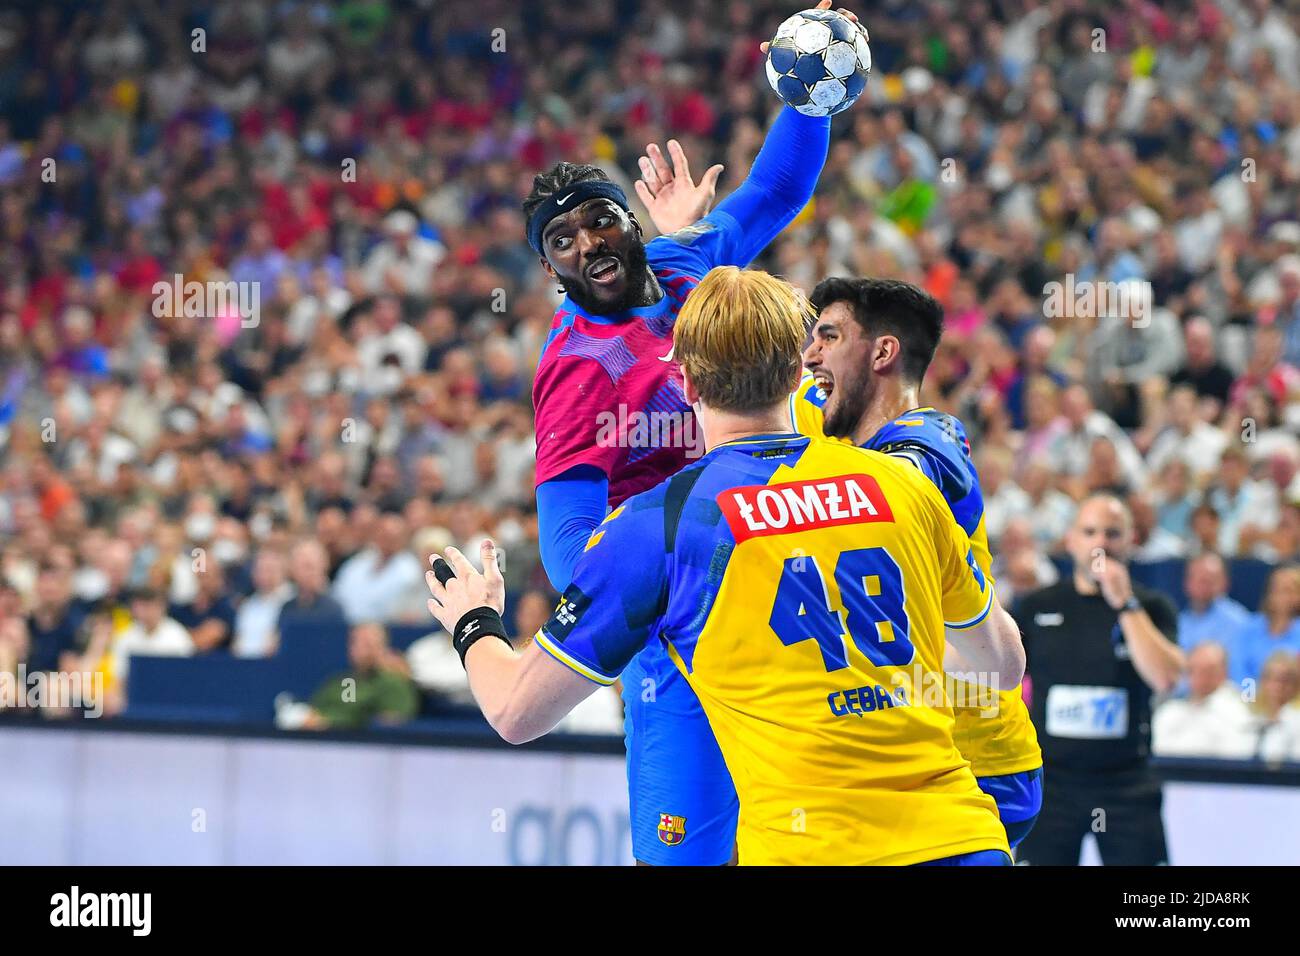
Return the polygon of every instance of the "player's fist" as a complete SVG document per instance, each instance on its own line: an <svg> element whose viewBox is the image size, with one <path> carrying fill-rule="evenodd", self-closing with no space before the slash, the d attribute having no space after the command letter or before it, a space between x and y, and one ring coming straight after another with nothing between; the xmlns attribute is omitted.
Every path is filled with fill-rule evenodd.
<svg viewBox="0 0 1300 956"><path fill-rule="evenodd" d="M461 552L453 547L446 548L445 561L453 575L448 576L444 567L441 576L433 569L426 572L426 582L432 597L427 603L430 612L449 633L454 633L457 624L467 612L487 605L499 614L504 611L504 581L500 571L495 544L486 540L480 548L485 570L482 574L475 569ZM433 554L429 562L436 567L441 558Z"/></svg>
<svg viewBox="0 0 1300 956"><path fill-rule="evenodd" d="M1097 583L1104 599L1113 610L1120 610L1133 594L1131 580L1128 569L1124 563L1104 553L1099 558L1093 576Z"/></svg>

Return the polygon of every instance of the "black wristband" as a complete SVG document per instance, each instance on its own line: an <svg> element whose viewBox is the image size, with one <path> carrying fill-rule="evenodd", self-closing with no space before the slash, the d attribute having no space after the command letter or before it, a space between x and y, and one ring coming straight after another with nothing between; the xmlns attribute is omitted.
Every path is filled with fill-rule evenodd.
<svg viewBox="0 0 1300 956"><path fill-rule="evenodd" d="M509 644L501 615L490 607L485 605L473 609L462 616L456 625L452 638L452 643L460 658L464 668L467 650L478 640L487 636L494 636Z"/></svg>
<svg viewBox="0 0 1300 956"><path fill-rule="evenodd" d="M1121 614L1134 611L1142 611L1143 607L1136 595L1131 595L1121 607L1117 609L1117 614Z"/></svg>

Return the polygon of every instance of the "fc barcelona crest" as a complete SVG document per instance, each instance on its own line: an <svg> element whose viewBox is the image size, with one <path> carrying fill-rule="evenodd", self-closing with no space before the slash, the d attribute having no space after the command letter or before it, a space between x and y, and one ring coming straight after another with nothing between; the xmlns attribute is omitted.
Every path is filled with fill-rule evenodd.
<svg viewBox="0 0 1300 956"><path fill-rule="evenodd" d="M665 813L661 813L657 831L659 839L665 844L670 846L680 844L684 839L686 818Z"/></svg>

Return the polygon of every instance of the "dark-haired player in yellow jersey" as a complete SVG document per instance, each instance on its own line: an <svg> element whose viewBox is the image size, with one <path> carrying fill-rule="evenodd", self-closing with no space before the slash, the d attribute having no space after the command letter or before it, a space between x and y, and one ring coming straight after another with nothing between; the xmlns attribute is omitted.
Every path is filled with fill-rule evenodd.
<svg viewBox="0 0 1300 956"><path fill-rule="evenodd" d="M903 459L922 471L942 493L958 523L969 536L976 562L989 581L991 560L983 518L983 498L964 429L959 419L920 405L918 391L942 333L943 313L939 303L918 287L896 280L829 278L818 285L810 299L820 312L803 359L809 371L791 400L791 413L800 432L838 438ZM1031 830L1042 804L1042 754L1019 687L998 693L976 682L952 683L956 716L955 740L985 791L995 798L1012 848Z"/></svg>

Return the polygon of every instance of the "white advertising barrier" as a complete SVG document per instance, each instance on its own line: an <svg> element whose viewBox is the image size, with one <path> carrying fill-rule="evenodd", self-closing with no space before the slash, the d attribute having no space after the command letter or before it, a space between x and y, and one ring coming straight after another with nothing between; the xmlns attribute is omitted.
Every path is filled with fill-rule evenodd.
<svg viewBox="0 0 1300 956"><path fill-rule="evenodd" d="M624 762L621 756L158 734L40 730L0 728L0 865L337 864L631 865Z"/></svg>
<svg viewBox="0 0 1300 956"><path fill-rule="evenodd" d="M1170 864L1183 866L1268 865L1300 865L1300 789L1295 787L1175 781L1164 783L1163 813ZM1080 863L1086 866L1102 864L1099 849L1093 836L1083 839Z"/></svg>
<svg viewBox="0 0 1300 956"><path fill-rule="evenodd" d="M283 737L250 738L129 732L21 729L0 727L0 865L27 864L358 864L631 865L624 767L622 756L302 740ZM1176 865L1295 865L1300 859L1300 787L1178 781L1166 784L1164 812L1171 862ZM1095 845L1090 838L1083 843L1082 863L1097 863Z"/></svg>

